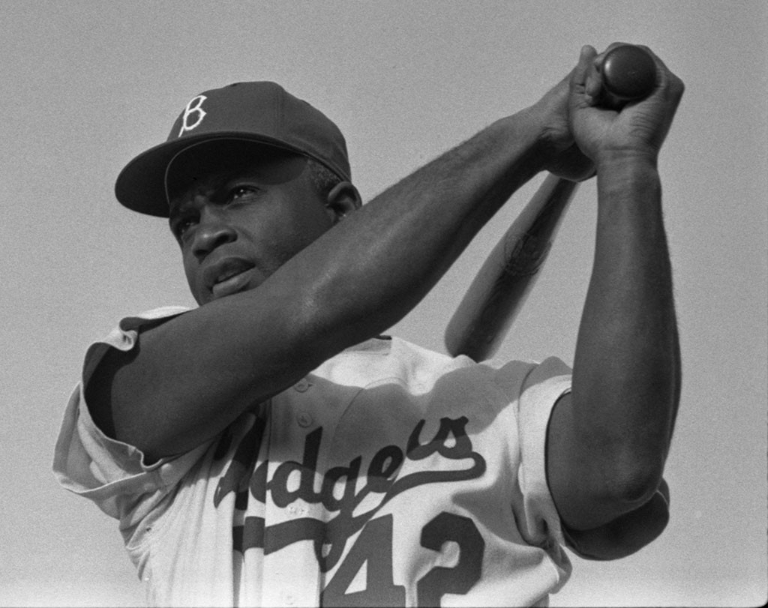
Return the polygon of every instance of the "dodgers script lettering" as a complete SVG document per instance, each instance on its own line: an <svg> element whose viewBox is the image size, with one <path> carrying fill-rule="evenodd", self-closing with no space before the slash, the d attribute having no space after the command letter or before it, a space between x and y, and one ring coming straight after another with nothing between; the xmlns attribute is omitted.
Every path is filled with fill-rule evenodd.
<svg viewBox="0 0 768 608"><path fill-rule="evenodd" d="M422 434L427 421L421 420L415 425L404 446L388 445L381 447L366 464L363 455L352 458L346 465L333 467L320 476L317 465L322 444L323 428L319 427L305 436L302 462L290 460L280 463L268 479L269 462L258 458L266 426L264 418L258 418L239 443L229 467L217 486L213 505L218 507L228 494L235 493L235 509L247 509L249 498L266 504L268 495L276 506L284 509L300 499L311 505L321 504L328 515L324 520L306 517L268 525L261 516L247 516L242 526L233 528L234 550L244 553L250 548L262 548L267 555L296 542L307 540L313 541L315 554L322 573L332 569L343 555L348 540L370 522L381 508L396 496L417 487L440 482L459 482L480 477L486 470L485 459L476 452L466 432L467 417L440 418L438 429L431 439L423 441ZM231 438L224 437L213 458L222 459L229 449ZM401 475L404 462L420 462L419 470ZM371 495L381 495L371 508L371 500L366 501L367 509L357 512L363 501ZM339 496L339 484L343 489Z"/></svg>

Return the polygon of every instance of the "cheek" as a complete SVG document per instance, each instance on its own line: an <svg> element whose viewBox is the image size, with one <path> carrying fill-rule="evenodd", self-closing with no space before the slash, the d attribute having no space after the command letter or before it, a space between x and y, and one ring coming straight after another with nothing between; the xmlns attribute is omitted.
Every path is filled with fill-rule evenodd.
<svg viewBox="0 0 768 608"><path fill-rule="evenodd" d="M281 214L273 219L266 230L261 231L263 242L269 243L269 249L280 254L282 264L316 240L332 226L332 222L322 207L313 205L293 208L290 213Z"/></svg>
<svg viewBox="0 0 768 608"><path fill-rule="evenodd" d="M325 215L317 217L313 217L311 222L306 221L295 225L293 233L293 237L295 245L293 253L294 255L311 244L319 238L332 227L332 223Z"/></svg>
<svg viewBox="0 0 768 608"><path fill-rule="evenodd" d="M198 267L199 265L195 262L191 262L186 256L182 256L182 260L184 271L188 286L192 295L198 304L202 305L204 301L201 284L201 277L199 276Z"/></svg>
<svg viewBox="0 0 768 608"><path fill-rule="evenodd" d="M284 264L309 245L318 237L307 226L288 225L284 224L264 235L261 241L263 253L269 258L270 272L274 272L278 268Z"/></svg>

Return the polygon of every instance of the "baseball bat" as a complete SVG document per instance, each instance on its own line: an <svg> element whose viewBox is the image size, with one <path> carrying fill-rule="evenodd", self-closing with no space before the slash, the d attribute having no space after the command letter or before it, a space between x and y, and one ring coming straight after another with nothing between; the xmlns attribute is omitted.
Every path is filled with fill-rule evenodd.
<svg viewBox="0 0 768 608"><path fill-rule="evenodd" d="M465 354L478 362L494 355L525 302L547 257L566 210L578 187L578 183L563 179L550 174L545 179L533 197L493 249L473 281L450 321L445 332L445 342L448 353L454 356ZM620 45L606 54L601 67L603 90L598 104L619 110L626 103L646 97L656 85L656 71L654 59L641 48L631 45Z"/></svg>

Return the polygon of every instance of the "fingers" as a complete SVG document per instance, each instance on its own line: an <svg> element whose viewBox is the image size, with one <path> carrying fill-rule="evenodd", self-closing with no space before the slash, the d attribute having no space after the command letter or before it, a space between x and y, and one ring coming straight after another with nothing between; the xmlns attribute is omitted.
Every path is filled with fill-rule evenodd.
<svg viewBox="0 0 768 608"><path fill-rule="evenodd" d="M600 56L594 48L590 46L586 46L581 49L580 62L584 61L586 63L585 72L586 76L585 85L585 93L586 97L585 101L591 105L597 105L602 91L602 78L598 63Z"/></svg>
<svg viewBox="0 0 768 608"><path fill-rule="evenodd" d="M675 108L685 90L681 80L669 70L665 64L649 47L622 42L614 42L598 55L590 45L582 48L579 64L574 71L574 77L572 81L576 88L571 91L584 94L577 105L599 106L600 109L618 111L628 104L634 105L643 100L655 99L655 103L670 104ZM613 52L623 46L629 46L642 51L641 57L631 53L618 54ZM655 78L648 82L648 58L653 63ZM642 93L642 98L635 99L632 95ZM638 79L633 82L631 74L636 74Z"/></svg>
<svg viewBox="0 0 768 608"><path fill-rule="evenodd" d="M647 47L641 47L651 54L655 61L657 68L657 72L660 76L659 80L657 84L657 88L668 100L672 102L675 108L679 104L685 89L685 85L681 79L671 71L661 59Z"/></svg>
<svg viewBox="0 0 768 608"><path fill-rule="evenodd" d="M597 56L597 51L591 45L584 45L581 50L578 62L571 74L570 82L571 90L588 105L592 105L593 101L599 93L599 80L597 83L597 90L595 90L595 77L600 75L595 74L595 59Z"/></svg>
<svg viewBox="0 0 768 608"><path fill-rule="evenodd" d="M646 64L644 69L631 63L632 53L621 58L641 74L648 74L647 58L651 58L655 69L655 79L646 81L637 87L638 92L651 90L649 94L636 99L626 93L632 91L633 82L624 82L620 87L612 80L615 91L603 83L624 72L619 70L621 55L610 55L616 48L626 44L617 42L610 45L604 52L597 54L592 47L584 47L581 52L579 63L573 74L570 103L570 123L577 145L597 163L599 158L610 158L614 152L632 150L648 155L657 155L669 129L684 89L682 81L670 71L661 59L647 47L640 45L633 45L644 52L642 59ZM612 61L617 60L619 64L608 64L607 56Z"/></svg>

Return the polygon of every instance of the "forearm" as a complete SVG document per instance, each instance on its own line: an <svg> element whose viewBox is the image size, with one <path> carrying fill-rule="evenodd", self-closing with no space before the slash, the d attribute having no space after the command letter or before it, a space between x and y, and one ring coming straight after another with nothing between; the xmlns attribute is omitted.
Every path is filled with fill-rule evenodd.
<svg viewBox="0 0 768 608"><path fill-rule="evenodd" d="M600 463L600 470L592 478L608 480L604 492L623 495L630 500L644 498L660 475L668 451L679 395L679 358L670 263L661 210L661 186L655 162L633 159L626 162L613 162L598 168L598 218L594 265L578 336L573 379L573 418L580 445L595 452L586 457L589 462Z"/></svg>
<svg viewBox="0 0 768 608"><path fill-rule="evenodd" d="M310 247L304 258L298 255L294 265L286 265L284 278L290 280L290 273L297 272L308 278L306 295L319 334L331 339L331 349L339 348L336 339L352 343L385 330L406 315L429 291L461 253L476 234L518 187L543 168L543 156L539 138L541 126L530 112L524 111L514 116L498 121L473 138L432 162L383 193L339 224ZM313 274L307 263L323 269L322 274Z"/></svg>

